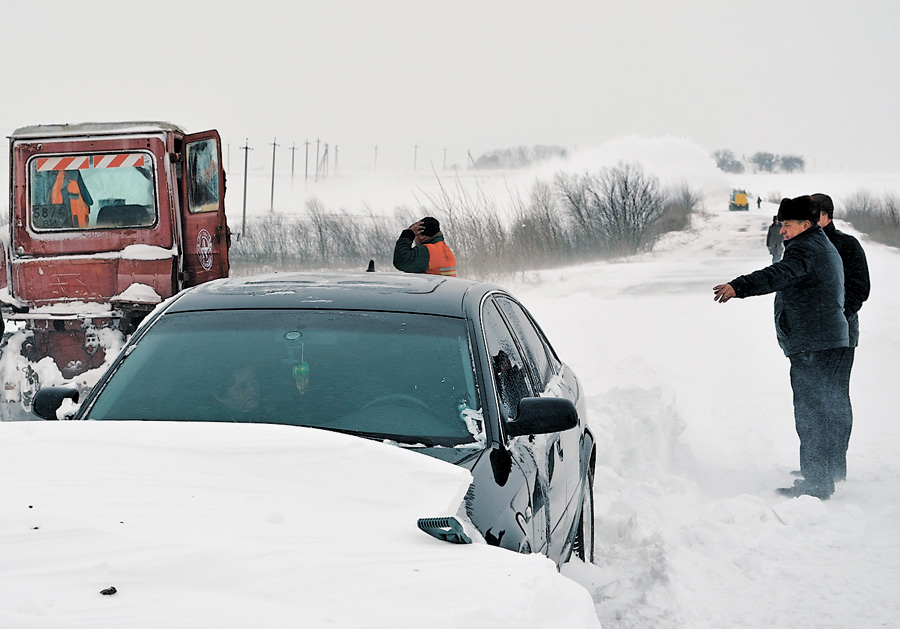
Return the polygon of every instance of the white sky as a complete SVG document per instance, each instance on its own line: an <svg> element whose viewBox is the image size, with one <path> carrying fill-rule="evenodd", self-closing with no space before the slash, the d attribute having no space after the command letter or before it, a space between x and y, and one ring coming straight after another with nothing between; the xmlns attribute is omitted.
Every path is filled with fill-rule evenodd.
<svg viewBox="0 0 900 629"><path fill-rule="evenodd" d="M318 138L338 148L341 167L372 167L377 143L379 168L412 169L417 143L417 167L442 166L446 147L448 164L465 165L467 149L476 157L485 151L519 145L552 144L581 149L628 135L686 137L710 151L728 147L740 155L763 151L804 156L808 171L884 171L900 169L900 67L900 45L896 36L900 5L894 1L778 0L514 1L459 0L439 3L419 0L224 3L202 0L130 4L86 0L76 4L53 1L4 3L0 12L0 75L4 95L0 109L0 133L28 124L163 118L193 131L218 127L236 162L245 137L254 148L250 169L271 167L272 140L279 139L278 166L289 169L291 144L298 146L297 169L303 168L302 142Z"/></svg>

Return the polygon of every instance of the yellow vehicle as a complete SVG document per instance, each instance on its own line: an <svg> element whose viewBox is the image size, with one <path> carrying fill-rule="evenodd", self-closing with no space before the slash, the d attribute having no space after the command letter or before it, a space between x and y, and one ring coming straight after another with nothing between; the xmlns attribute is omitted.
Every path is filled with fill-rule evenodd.
<svg viewBox="0 0 900 629"><path fill-rule="evenodd" d="M749 205L746 191L742 189L733 189L731 195L729 205L729 211L749 211Z"/></svg>

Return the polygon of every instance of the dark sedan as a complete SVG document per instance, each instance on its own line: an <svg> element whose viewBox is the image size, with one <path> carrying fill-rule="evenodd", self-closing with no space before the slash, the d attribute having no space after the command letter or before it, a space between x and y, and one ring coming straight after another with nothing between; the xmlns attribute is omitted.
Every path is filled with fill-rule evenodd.
<svg viewBox="0 0 900 629"><path fill-rule="evenodd" d="M514 297L495 285L438 276L382 273L314 274L302 273L224 279L200 285L168 301L148 317L80 406L73 419L118 420L259 422L314 427L392 443L469 469L474 479L465 498L465 514L488 543L521 552L543 552L559 565L574 554L590 562L594 551L593 512L594 438L585 425L584 395L576 375L557 356L534 319ZM36 414L54 420L63 398L77 398L75 389L42 389L33 403Z"/></svg>

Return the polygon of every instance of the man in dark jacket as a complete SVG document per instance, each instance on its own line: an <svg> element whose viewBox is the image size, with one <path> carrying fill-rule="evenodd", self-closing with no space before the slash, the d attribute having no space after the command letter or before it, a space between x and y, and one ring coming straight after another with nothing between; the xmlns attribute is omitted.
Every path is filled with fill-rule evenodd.
<svg viewBox="0 0 900 629"><path fill-rule="evenodd" d="M849 390L851 371L859 336L858 312L870 293L870 279L865 253L857 239L836 229L833 222L834 205L831 198L824 194L815 194L811 197L819 213L819 224L840 255L843 264L845 293L844 314L848 321L849 337L848 360L841 365L843 369L839 375L839 386L835 393L835 403L840 411L836 426L834 464L834 476L836 481L846 479L846 456L853 420Z"/></svg>
<svg viewBox="0 0 900 629"><path fill-rule="evenodd" d="M772 263L778 262L782 257L784 249L783 238L781 231L781 225L776 214L773 218L772 224L768 227L766 245L772 257Z"/></svg>
<svg viewBox="0 0 900 629"><path fill-rule="evenodd" d="M456 277L456 258L449 246L445 243L438 220L432 217L426 217L402 231L395 245L393 263L398 270L409 273L424 273Z"/></svg>
<svg viewBox="0 0 900 629"><path fill-rule="evenodd" d="M785 239L784 257L780 262L714 287L715 300L724 304L733 297L743 298L775 292L775 323L778 342L791 364L790 372L796 429L800 440L800 460L803 479L796 481L793 487L778 489L779 493L793 497L807 494L825 500L834 492L833 439L836 414L830 393L838 387L837 376L846 360L849 341L847 320L844 316L844 292L842 263L839 255L817 222L818 212L809 196L782 200L777 217L782 223L781 232Z"/></svg>

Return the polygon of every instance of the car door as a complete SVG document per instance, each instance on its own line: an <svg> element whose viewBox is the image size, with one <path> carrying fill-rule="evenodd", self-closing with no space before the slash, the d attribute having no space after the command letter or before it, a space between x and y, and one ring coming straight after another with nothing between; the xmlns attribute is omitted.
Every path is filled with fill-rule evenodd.
<svg viewBox="0 0 900 629"><path fill-rule="evenodd" d="M184 141L183 162L183 182L181 215L184 258L183 262L184 288L227 276L229 271L228 248L230 237L228 231L224 208L225 186L221 155L221 142L217 131L208 131L186 136Z"/></svg>
<svg viewBox="0 0 900 629"><path fill-rule="evenodd" d="M556 553L561 552L567 536L573 525L574 511L568 508L574 494L580 490L579 480L580 470L580 430L572 429L565 432L542 436L546 441L550 498L551 508L554 516L551 538L551 550ZM561 365L547 345L545 338L522 305L506 296L497 296L496 300L522 352L537 395L545 395L565 397L575 402L573 392L563 380L554 377L559 374Z"/></svg>
<svg viewBox="0 0 900 629"><path fill-rule="evenodd" d="M507 447L514 458L520 461L520 467L534 470L531 489L533 514L532 523L537 548L543 547L548 556L555 557L565 540L554 540L551 532L559 526L566 504L566 474L561 455L559 434L521 436L507 439ZM483 306L482 316L490 358L492 378L497 395L500 416L504 422L517 416L519 400L536 395L532 369L513 332L494 300L486 300Z"/></svg>

